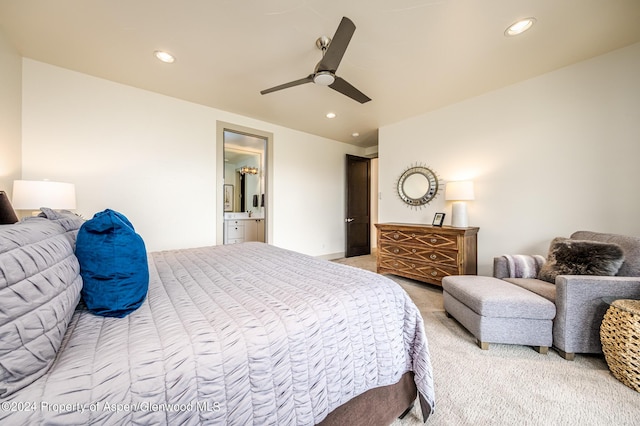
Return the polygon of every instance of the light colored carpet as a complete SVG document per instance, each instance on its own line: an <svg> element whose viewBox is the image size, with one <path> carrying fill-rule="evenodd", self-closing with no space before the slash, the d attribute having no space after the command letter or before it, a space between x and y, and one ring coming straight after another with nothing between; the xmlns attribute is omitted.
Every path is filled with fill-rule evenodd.
<svg viewBox="0 0 640 426"><path fill-rule="evenodd" d="M576 361L565 361L553 349L546 355L539 354L529 347L493 344L488 351L480 350L472 335L453 319L445 317L441 289L404 278L387 275L405 289L420 310L424 319L434 373L436 400L435 413L427 420L428 425L640 425L640 394L624 385L611 375L602 355L576 355ZM375 257L370 255L337 260L337 262L375 271ZM422 424L418 406L403 420L394 422L393 426L416 426Z"/></svg>

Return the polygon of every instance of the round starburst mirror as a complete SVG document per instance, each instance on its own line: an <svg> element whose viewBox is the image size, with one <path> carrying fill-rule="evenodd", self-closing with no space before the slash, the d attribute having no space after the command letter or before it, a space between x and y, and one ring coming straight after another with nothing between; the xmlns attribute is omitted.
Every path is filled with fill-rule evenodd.
<svg viewBox="0 0 640 426"><path fill-rule="evenodd" d="M417 165L408 168L403 172L398 180L397 187L397 192L402 201L412 207L421 208L437 196L440 189L438 178L435 172L425 166Z"/></svg>

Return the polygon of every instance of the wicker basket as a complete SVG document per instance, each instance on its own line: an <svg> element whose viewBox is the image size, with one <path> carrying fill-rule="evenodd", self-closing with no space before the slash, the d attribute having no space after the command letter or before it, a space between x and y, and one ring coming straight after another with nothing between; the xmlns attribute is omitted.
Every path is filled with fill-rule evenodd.
<svg viewBox="0 0 640 426"><path fill-rule="evenodd" d="M601 325L600 332L602 346L606 361L612 374L623 383L636 391L640 392L640 301L622 299L612 302L605 315Z"/></svg>

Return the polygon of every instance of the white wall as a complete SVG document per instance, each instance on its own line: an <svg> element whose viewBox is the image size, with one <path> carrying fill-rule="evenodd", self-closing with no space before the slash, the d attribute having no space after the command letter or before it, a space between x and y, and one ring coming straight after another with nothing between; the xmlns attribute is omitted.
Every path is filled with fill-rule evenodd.
<svg viewBox="0 0 640 426"><path fill-rule="evenodd" d="M546 255L550 240L556 236L567 236L579 229L635 235L640 235L640 43L428 114L381 128L379 133L380 189L382 193L379 209L379 221L387 222L431 223L435 212L446 212L445 224L450 222L451 202L445 202L443 192L423 210L407 208L395 194L395 182L404 169L417 162L430 166L444 180L472 179L475 183L476 200L468 203L470 226L480 226L478 249L479 274L491 275L492 257L507 253L537 253Z"/></svg>
<svg viewBox="0 0 640 426"><path fill-rule="evenodd" d="M23 178L60 180L77 184L78 212L87 218L106 208L118 210L128 217L145 240L148 251L215 244L216 238L216 122L223 121L274 133L273 208L272 220L273 244L314 255L344 252L344 194L345 154L360 154L360 148L226 112L111 82L24 58L23 65Z"/></svg>
<svg viewBox="0 0 640 426"><path fill-rule="evenodd" d="M4 190L11 198L13 180L20 178L21 170L21 78L22 64L20 56L6 38L4 32L0 28L0 190Z"/></svg>
<svg viewBox="0 0 640 426"><path fill-rule="evenodd" d="M333 143L325 139L323 143L319 138L301 138L286 145L280 144L276 145L274 155L277 160L274 171L278 172L274 190L275 203L278 207L273 216L274 230L281 230L274 233L274 245L286 247L306 247L309 252L326 255L331 258L343 255L345 247L345 216L346 154L360 155L360 148L342 143Z"/></svg>

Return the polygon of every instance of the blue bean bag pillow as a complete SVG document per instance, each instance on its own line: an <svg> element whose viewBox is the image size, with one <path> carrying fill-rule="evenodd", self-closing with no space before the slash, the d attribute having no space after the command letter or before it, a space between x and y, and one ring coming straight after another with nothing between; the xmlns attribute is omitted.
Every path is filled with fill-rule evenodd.
<svg viewBox="0 0 640 426"><path fill-rule="evenodd" d="M142 239L135 231L133 226L125 216L115 211L108 209L94 215L92 219L85 222L78 232L75 252L80 264L80 273L83 280L82 297L88 309L96 315L122 318L137 309L145 300L148 288L149 276L146 248Z"/></svg>

